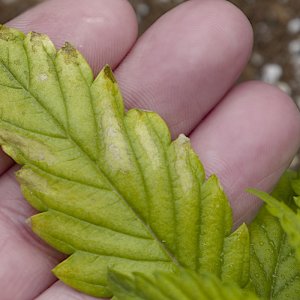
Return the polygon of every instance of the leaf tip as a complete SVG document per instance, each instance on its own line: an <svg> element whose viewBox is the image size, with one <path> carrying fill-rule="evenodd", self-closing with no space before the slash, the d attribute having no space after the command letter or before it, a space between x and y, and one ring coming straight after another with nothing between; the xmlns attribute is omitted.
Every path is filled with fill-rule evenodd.
<svg viewBox="0 0 300 300"><path fill-rule="evenodd" d="M116 83L116 80L111 69L109 65L105 65L103 69L103 72L106 78L110 80L112 83Z"/></svg>
<svg viewBox="0 0 300 300"><path fill-rule="evenodd" d="M24 36L25 35L21 32L15 29L8 27L4 25L0 24L0 40L9 41L13 41L21 37L22 39Z"/></svg>
<svg viewBox="0 0 300 300"><path fill-rule="evenodd" d="M246 191L247 193L252 194L252 195L257 197L260 198L262 192L256 189L252 188L247 188Z"/></svg>
<svg viewBox="0 0 300 300"><path fill-rule="evenodd" d="M267 197L271 197L267 192L261 191L254 188L247 188L246 191L247 192L259 198Z"/></svg>
<svg viewBox="0 0 300 300"><path fill-rule="evenodd" d="M211 184L218 190L223 193L224 193L224 190L221 184L219 179L216 174L211 174L208 179L207 181Z"/></svg>
<svg viewBox="0 0 300 300"><path fill-rule="evenodd" d="M33 31L32 31L28 33L28 36L32 42L33 41L36 39L39 39L44 36L43 34Z"/></svg>
<svg viewBox="0 0 300 300"><path fill-rule="evenodd" d="M25 222L28 227L32 228L32 224L31 217L30 217L26 219Z"/></svg>
<svg viewBox="0 0 300 300"><path fill-rule="evenodd" d="M242 233L248 233L248 227L246 223L244 221L237 230L238 231Z"/></svg>
<svg viewBox="0 0 300 300"><path fill-rule="evenodd" d="M33 31L32 31L27 34L26 39L28 41L33 45L39 46L37 45L46 45L50 40L48 36L44 34ZM34 53L36 51L34 47L33 49Z"/></svg>
<svg viewBox="0 0 300 300"><path fill-rule="evenodd" d="M68 63L75 62L78 57L78 52L73 45L68 42L65 42L65 43L62 48L61 48L59 52L63 55L65 62Z"/></svg>
<svg viewBox="0 0 300 300"><path fill-rule="evenodd" d="M248 188L246 191L251 194L257 197L263 201L267 204L268 204L268 209L270 208L274 208L278 209L281 202L279 201L275 198L269 194L265 192L257 190L252 188ZM283 203L282 205L284 205Z"/></svg>
<svg viewBox="0 0 300 300"><path fill-rule="evenodd" d="M179 138L177 139L180 144L183 144L190 143L190 139L183 134L181 134L177 137Z"/></svg>

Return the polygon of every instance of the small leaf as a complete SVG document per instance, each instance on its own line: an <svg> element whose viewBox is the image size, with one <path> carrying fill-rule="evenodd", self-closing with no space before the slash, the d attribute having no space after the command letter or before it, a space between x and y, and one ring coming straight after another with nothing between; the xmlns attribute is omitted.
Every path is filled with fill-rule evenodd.
<svg viewBox="0 0 300 300"><path fill-rule="evenodd" d="M115 295L114 299L131 300L194 300L196 299L207 300L259 300L255 295L248 291L243 290L233 282L222 283L216 276L210 273L202 273L198 274L191 270L185 269L181 269L176 273L157 272L150 276L145 276L144 274L136 273L131 277L112 271L109 274L109 284Z"/></svg>
<svg viewBox="0 0 300 300"><path fill-rule="evenodd" d="M250 275L251 281L258 295L264 299L293 300L299 299L300 287L300 265L296 259L294 250L289 243L288 236L283 229L281 225L282 220L277 211L279 209L284 215L286 210L290 211L294 216L295 214L285 203L292 205L292 198L294 194L291 186L291 182L295 177L295 173L291 172L287 172L281 179L272 193L273 197L261 192L251 191L256 195L268 203L267 207L262 207L258 215L249 227L250 235ZM272 197L279 198L282 202ZM272 214L267 210L271 209Z"/></svg>
<svg viewBox="0 0 300 300"><path fill-rule="evenodd" d="M31 32L26 36L19 31L2 26L0 32L0 142L4 151L23 167L17 174L24 196L40 213L31 218L32 230L48 243L70 257L57 266L53 272L59 279L80 290L95 296L112 296L107 286L107 268L114 268L118 271L127 273L138 272L151 273L156 270L175 271L179 265L197 271L208 271L226 280L234 280L241 286L247 285L249 274L249 244L248 231L245 225L231 234L232 219L230 206L217 178L213 176L206 180L202 165L191 147L187 137L180 135L177 140L171 142L169 130L163 120L155 113L135 109L125 112L122 97L110 68L106 66L94 81L91 69L78 51L68 44L58 51L46 35Z"/></svg>
<svg viewBox="0 0 300 300"><path fill-rule="evenodd" d="M293 191L294 189L295 195L294 200L298 208L300 208L300 172L299 170L298 174L295 175L291 183L292 185Z"/></svg>

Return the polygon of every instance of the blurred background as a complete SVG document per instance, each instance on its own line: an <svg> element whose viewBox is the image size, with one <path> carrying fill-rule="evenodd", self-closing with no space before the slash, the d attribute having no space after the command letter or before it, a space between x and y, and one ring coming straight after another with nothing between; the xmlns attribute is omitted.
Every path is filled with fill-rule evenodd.
<svg viewBox="0 0 300 300"><path fill-rule="evenodd" d="M253 53L247 67L239 80L258 79L276 85L291 96L300 108L300 0L230 0L246 14L252 24L255 36L253 41L255 41ZM183 0L129 0L134 7L137 14L137 18L140 26L140 35L159 17L170 9L185 1ZM4 23L28 8L45 0L0 0L0 23ZM292 165L295 166L300 164L299 156L294 159Z"/></svg>

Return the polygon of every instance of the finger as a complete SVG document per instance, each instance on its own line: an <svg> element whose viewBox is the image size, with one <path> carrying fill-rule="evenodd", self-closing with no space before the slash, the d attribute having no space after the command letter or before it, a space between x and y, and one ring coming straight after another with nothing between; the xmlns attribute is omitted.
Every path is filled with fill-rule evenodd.
<svg viewBox="0 0 300 300"><path fill-rule="evenodd" d="M300 114L292 100L276 88L259 82L249 82L234 88L225 98L196 129L191 136L192 143L204 165L208 174L217 173L233 206L234 219L238 222L252 219L260 202L245 192L245 189L251 187L270 191L279 178L283 171L287 168L300 145Z"/></svg>
<svg viewBox="0 0 300 300"><path fill-rule="evenodd" d="M38 297L34 300L54 300L52 299L61 300L96 300L96 298L89 296L86 295L78 292L59 281L57 281L48 289Z"/></svg>
<svg viewBox="0 0 300 300"><path fill-rule="evenodd" d="M146 108L157 112L162 115L169 125L174 137L181 133L188 134L221 98L232 85L239 75L248 59L252 45L252 29L246 17L234 6L226 1L200 0L202 1L189 1L179 6L162 17L140 38L126 58L116 70L116 76L123 92L128 107L137 107Z"/></svg>
<svg viewBox="0 0 300 300"><path fill-rule="evenodd" d="M127 1L117 0L55 0L45 2L35 7L9 22L6 25L17 28L25 32L34 31L48 34L57 47L61 47L66 41L70 42L82 52L96 73L106 64L110 64L113 68L119 64L132 46L137 36L137 25L135 15L132 8ZM1 152L0 152L0 175L14 162Z"/></svg>
<svg viewBox="0 0 300 300"><path fill-rule="evenodd" d="M20 299L31 299L37 295L51 284L55 279L50 271L63 256L49 247L32 234L31 230L26 223L26 218L35 212L24 199L20 192L18 184L15 180L14 173L17 167L15 166L2 176L0 180L0 193L1 197L0 204L0 278L1 300Z"/></svg>
<svg viewBox="0 0 300 300"><path fill-rule="evenodd" d="M132 46L137 36L137 24L135 14L132 8L128 2L123 0L52 0L43 3L26 12L8 23L8 26L15 27L25 32L34 31L44 33L48 35L59 48L67 41L73 44L77 49L81 51L96 73L107 63L113 68L119 64Z"/></svg>
<svg viewBox="0 0 300 300"><path fill-rule="evenodd" d="M27 32L32 30L47 33L59 47L67 39L82 51L96 70L106 63L116 66L123 58L136 38L136 21L131 7L126 1L118 0L79 0L56 0L46 2L29 11L8 24ZM41 292L53 282L54 278L49 270L57 263L61 256L56 251L51 250L31 234L25 223L25 219L34 213L22 198L19 189L12 179L13 171L12 169L1 178L0 192L3 196L0 201L0 238L2 242L0 250L1 280L0 279L1 299L31 299ZM1 160L5 162L1 165L5 168L6 158L0 154ZM98 56L93 55L98 52Z"/></svg>
<svg viewBox="0 0 300 300"><path fill-rule="evenodd" d="M13 164L13 160L5 154L2 150L1 148L0 150L0 176L8 170Z"/></svg>

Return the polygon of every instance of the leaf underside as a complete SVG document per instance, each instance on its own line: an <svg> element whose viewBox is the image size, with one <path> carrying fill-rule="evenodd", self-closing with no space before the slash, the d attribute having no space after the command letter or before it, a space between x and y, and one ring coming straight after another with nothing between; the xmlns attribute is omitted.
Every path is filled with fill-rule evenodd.
<svg viewBox="0 0 300 300"><path fill-rule="evenodd" d="M267 206L262 207L258 215L249 227L250 237L250 274L251 282L259 296L263 299L294 300L299 299L300 291L300 265L296 258L294 249L289 239L289 231L285 232L286 226L281 216L285 215L284 218L288 217L290 222L294 222L293 219L297 215L287 206L293 207L293 200L294 192L292 189L291 183L295 176L295 172L286 172L283 176L274 190L271 196L261 192L253 192L259 197L267 202ZM290 219L289 213L294 216ZM300 221L297 229L300 230ZM300 246L300 240L299 238L298 250ZM298 238L300 237L298 230ZM295 228L293 223L292 228Z"/></svg>
<svg viewBox="0 0 300 300"><path fill-rule="evenodd" d="M185 269L181 269L176 273L172 273L156 272L152 278L148 277L143 274L134 274L133 278L114 272L109 272L109 284L115 295L114 300L193 300L197 299L206 300L258 300L255 294L244 290L232 283L222 283L216 276L209 273L202 273L198 274L193 271Z"/></svg>
<svg viewBox="0 0 300 300"><path fill-rule="evenodd" d="M135 109L125 112L122 98L110 68L106 66L94 81L91 69L78 51L68 44L57 51L47 36L32 32L26 36L19 31L2 26L0 30L0 142L4 151L23 167L17 174L24 195L31 205L41 212L30 219L32 230L50 245L71 256L52 270L57 277L74 288L95 296L103 297L113 295L107 285L107 269L111 268L124 273L138 272L149 274L155 271L175 271L179 265L197 271L211 272L226 281L234 281L242 287L248 283L249 263L249 238L247 228L243 224L236 232L231 233L232 219L230 206L216 177L212 175L206 182L203 167L191 147L188 138L182 135L172 142L167 126L157 114Z"/></svg>

